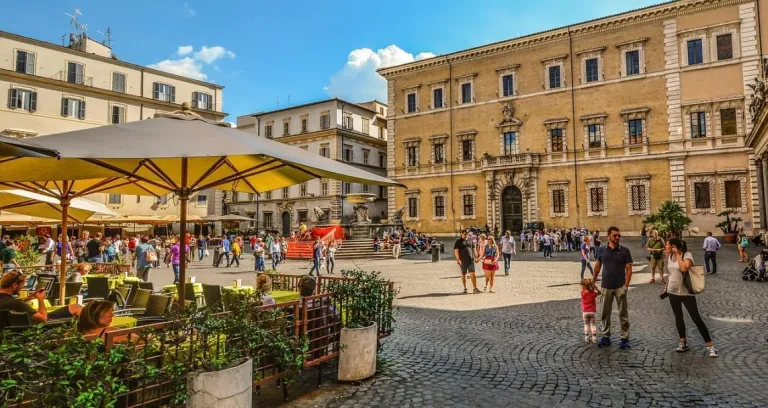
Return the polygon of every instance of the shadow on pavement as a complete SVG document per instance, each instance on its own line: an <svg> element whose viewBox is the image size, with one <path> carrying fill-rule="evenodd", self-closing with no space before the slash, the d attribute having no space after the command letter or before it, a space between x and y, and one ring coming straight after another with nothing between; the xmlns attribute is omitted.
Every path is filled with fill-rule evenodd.
<svg viewBox="0 0 768 408"><path fill-rule="evenodd" d="M422 298L445 297L452 296L462 296L466 295L466 294L459 292L453 292L449 293L430 293L410 296L400 297L396 299L401 299Z"/></svg>

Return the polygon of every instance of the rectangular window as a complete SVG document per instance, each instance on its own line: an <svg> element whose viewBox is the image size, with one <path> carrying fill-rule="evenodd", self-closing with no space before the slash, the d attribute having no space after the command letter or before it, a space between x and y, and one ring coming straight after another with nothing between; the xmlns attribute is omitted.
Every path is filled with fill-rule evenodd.
<svg viewBox="0 0 768 408"><path fill-rule="evenodd" d="M711 208L710 195L710 183L706 182L698 182L694 184L694 200L695 208L700 209L707 209Z"/></svg>
<svg viewBox="0 0 768 408"><path fill-rule="evenodd" d="M731 108L727 109L720 109L721 133L723 136L730 135L736 135L737 133L736 108Z"/></svg>
<svg viewBox="0 0 768 408"><path fill-rule="evenodd" d="M113 105L112 107L111 118L111 123L114 124L118 124L125 123L125 108L126 107Z"/></svg>
<svg viewBox="0 0 768 408"><path fill-rule="evenodd" d="M173 103L175 102L175 87L167 84L159 83L153 83L153 99Z"/></svg>
<svg viewBox="0 0 768 408"><path fill-rule="evenodd" d="M381 139L385 138L384 137L385 128L383 126L379 126L378 129L378 137Z"/></svg>
<svg viewBox="0 0 768 408"><path fill-rule="evenodd" d="M462 143L462 157L463 161L470 161L474 159L473 150L473 141L471 140L464 140L460 143Z"/></svg>
<svg viewBox="0 0 768 408"><path fill-rule="evenodd" d="M631 185L632 211L643 211L647 209L646 202L646 189L644 185Z"/></svg>
<svg viewBox="0 0 768 408"><path fill-rule="evenodd" d="M301 224L302 223L307 223L308 217L308 211L304 210L298 210L297 213L298 222Z"/></svg>
<svg viewBox="0 0 768 408"><path fill-rule="evenodd" d="M330 126L330 115L328 114L322 114L320 117L320 125L321 129L328 129Z"/></svg>
<svg viewBox="0 0 768 408"><path fill-rule="evenodd" d="M353 146L351 145L343 145L343 160L348 162L352 162L354 158L353 153Z"/></svg>
<svg viewBox="0 0 768 408"><path fill-rule="evenodd" d="M265 136L268 138L272 138L272 125L266 125L265 128Z"/></svg>
<svg viewBox="0 0 768 408"><path fill-rule="evenodd" d="M325 146L321 146L319 150L319 155L323 157L328 158L330 157L329 153L330 151L329 147Z"/></svg>
<svg viewBox="0 0 768 408"><path fill-rule="evenodd" d="M125 93L126 87L126 78L125 74L120 73L116 72L112 72L112 91L123 93Z"/></svg>
<svg viewBox="0 0 768 408"><path fill-rule="evenodd" d="M692 112L690 116L691 138L702 138L707 136L706 129L706 112Z"/></svg>
<svg viewBox="0 0 768 408"><path fill-rule="evenodd" d="M289 189L288 187L284 187L282 190L282 198L288 198L289 196Z"/></svg>
<svg viewBox="0 0 768 408"><path fill-rule="evenodd" d="M300 184L300 197L306 197L307 195L307 182L305 182Z"/></svg>
<svg viewBox="0 0 768 408"><path fill-rule="evenodd" d="M12 109L22 109L27 111L32 112L36 111L37 105L37 93L29 90L15 88L9 89L9 107Z"/></svg>
<svg viewBox="0 0 768 408"><path fill-rule="evenodd" d="M517 136L516 132L505 132L503 135L503 147L505 156L513 155L517 154L517 145L516 140Z"/></svg>
<svg viewBox="0 0 768 408"><path fill-rule="evenodd" d="M692 65L699 64L703 63L703 58L702 41L700 38L695 40L690 40L687 42L688 56L688 65Z"/></svg>
<svg viewBox="0 0 768 408"><path fill-rule="evenodd" d="M585 60L586 81L587 83L594 82L599 80L598 67L598 60L599 59L595 58Z"/></svg>
<svg viewBox="0 0 768 408"><path fill-rule="evenodd" d="M384 168L386 168L386 156L383 154L379 154L379 167Z"/></svg>
<svg viewBox="0 0 768 408"><path fill-rule="evenodd" d="M36 56L35 54L23 51L17 51L16 56L16 72L24 73L32 75L36 74L35 73L35 66Z"/></svg>
<svg viewBox="0 0 768 408"><path fill-rule="evenodd" d="M370 189L369 191L370 186L367 184L362 184L362 193L369 193Z"/></svg>
<svg viewBox="0 0 768 408"><path fill-rule="evenodd" d="M197 204L199 206L207 206L208 201L208 197L207 194L203 194L199 193L198 194L196 198Z"/></svg>
<svg viewBox="0 0 768 408"><path fill-rule="evenodd" d="M384 115L384 109L383 107L379 107L379 113L380 115Z"/></svg>
<svg viewBox="0 0 768 408"><path fill-rule="evenodd" d="M354 130L354 122L353 117L352 115L348 115L343 118L343 125L344 129Z"/></svg>
<svg viewBox="0 0 768 408"><path fill-rule="evenodd" d="M732 34L728 33L730 34L718 35L716 38L717 48L717 52L718 60L723 60L732 59L733 55Z"/></svg>
<svg viewBox="0 0 768 408"><path fill-rule="evenodd" d="M559 128L550 130L551 146L551 152L563 152L564 150L563 129Z"/></svg>
<svg viewBox="0 0 768 408"><path fill-rule="evenodd" d="M363 152L363 164L369 164L369 160L370 152L371 151L365 150Z"/></svg>
<svg viewBox="0 0 768 408"><path fill-rule="evenodd" d="M433 146L434 160L435 164L440 164L444 163L445 158L444 157L445 145L441 143L439 144L434 144Z"/></svg>
<svg viewBox="0 0 768 408"><path fill-rule="evenodd" d="M411 218L417 218L418 216L418 198L414 197L409 197L408 200L408 216Z"/></svg>
<svg viewBox="0 0 768 408"><path fill-rule="evenodd" d="M264 223L264 227L267 228L272 228L273 226L273 214L270 212L264 212L263 215Z"/></svg>
<svg viewBox="0 0 768 408"><path fill-rule="evenodd" d="M302 118L301 121L301 132L304 133L308 132L308 119L306 118Z"/></svg>
<svg viewBox="0 0 768 408"><path fill-rule="evenodd" d="M321 196L327 196L328 194L328 190L329 186L328 181L323 180L322 182L321 180Z"/></svg>
<svg viewBox="0 0 768 408"><path fill-rule="evenodd" d="M742 207L741 188L741 182L738 180L728 180L724 182L725 196L725 202L726 208L738 208Z"/></svg>
<svg viewBox="0 0 768 408"><path fill-rule="evenodd" d="M552 191L553 209L553 213L565 213L565 191L562 189L557 189Z"/></svg>
<svg viewBox="0 0 768 408"><path fill-rule="evenodd" d="M85 101L79 99L69 98L62 98L62 116L76 118L81 119L85 119L85 109L86 105Z"/></svg>
<svg viewBox="0 0 768 408"><path fill-rule="evenodd" d="M435 199L435 214L434 212L435 217L445 217L445 196L435 196L434 201Z"/></svg>
<svg viewBox="0 0 768 408"><path fill-rule="evenodd" d="M461 86L461 90L462 104L471 103L472 101L472 83L463 83Z"/></svg>
<svg viewBox="0 0 768 408"><path fill-rule="evenodd" d="M556 66L552 66L548 68L549 76L549 88L552 89L559 88L561 85L561 80L560 65Z"/></svg>
<svg viewBox="0 0 768 408"><path fill-rule="evenodd" d="M81 85L85 84L84 69L84 65L72 62L68 62L67 69L67 82Z"/></svg>
<svg viewBox="0 0 768 408"><path fill-rule="evenodd" d="M289 131L290 123L287 121L286 120L283 124L283 135L286 136L290 135L290 129Z"/></svg>
<svg viewBox="0 0 768 408"><path fill-rule="evenodd" d="M630 145L641 144L643 141L643 135L642 120L638 119L633 119L628 121L628 135L629 139L628 141Z"/></svg>
<svg viewBox="0 0 768 408"><path fill-rule="evenodd" d="M272 191L269 191L265 192L265 199L268 200L272 199Z"/></svg>
<svg viewBox="0 0 768 408"><path fill-rule="evenodd" d="M514 94L514 76L510 74L508 75L504 75L502 78L503 96L513 96Z"/></svg>
<svg viewBox="0 0 768 408"><path fill-rule="evenodd" d="M594 188L591 188L590 191L591 204L591 208L593 212L600 212L604 211L604 192L602 187L598 187Z"/></svg>
<svg viewBox="0 0 768 408"><path fill-rule="evenodd" d="M362 128L362 133L367 134L371 133L370 132L370 123L369 119L365 118L361 118Z"/></svg>
<svg viewBox="0 0 768 408"><path fill-rule="evenodd" d="M416 102L416 94L414 93L410 93L408 94L407 95L407 113L412 113L416 112L417 107Z"/></svg>
<svg viewBox="0 0 768 408"><path fill-rule="evenodd" d="M434 108L436 109L443 108L443 88L437 88L433 90Z"/></svg>
<svg viewBox="0 0 768 408"><path fill-rule="evenodd" d="M408 146L406 149L407 159L407 163L408 167L414 167L418 165L418 147L414 146Z"/></svg>
<svg viewBox="0 0 768 408"><path fill-rule="evenodd" d="M387 187L385 186L379 186L379 198L386 198L387 192Z"/></svg>
<svg viewBox="0 0 768 408"><path fill-rule="evenodd" d="M472 195L466 194L462 196L463 206L463 215L466 216L470 216L474 215L474 200Z"/></svg>
<svg viewBox="0 0 768 408"><path fill-rule="evenodd" d="M347 195L351 193L351 183L347 182L344 182L342 186L343 188L343 194Z"/></svg>
<svg viewBox="0 0 768 408"><path fill-rule="evenodd" d="M192 97L192 106L195 108L205 110L213 110L213 99L211 95L206 93L198 92L193 92Z"/></svg>
<svg viewBox="0 0 768 408"><path fill-rule="evenodd" d="M602 142L600 125L592 124L587 126L588 140L588 144L590 149L602 148Z"/></svg>
<svg viewBox="0 0 768 408"><path fill-rule="evenodd" d="M118 205L122 203L121 195L119 194L108 194L108 204L113 205Z"/></svg>
<svg viewBox="0 0 768 408"><path fill-rule="evenodd" d="M626 75L628 76L640 74L640 65L639 50L629 51L625 53L626 71Z"/></svg>

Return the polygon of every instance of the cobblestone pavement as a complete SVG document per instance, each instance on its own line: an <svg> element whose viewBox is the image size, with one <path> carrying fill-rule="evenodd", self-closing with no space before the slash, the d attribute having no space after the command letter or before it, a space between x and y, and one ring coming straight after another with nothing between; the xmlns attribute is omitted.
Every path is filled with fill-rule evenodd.
<svg viewBox="0 0 768 408"><path fill-rule="evenodd" d="M292 400L282 403L273 387L256 398L255 406L318 407L525 407L671 406L768 407L768 391L763 384L768 376L768 329L768 283L743 282L739 277L745 264L738 264L734 246L725 246L720 253L720 274L707 279L706 293L699 295L699 306L721 356L716 359L707 358L702 338L686 316L691 351L683 354L675 353L677 335L669 302L659 300L660 285L650 285L648 273L637 273L629 294L631 350L618 350L618 333L614 333L614 343L609 349L584 344L578 294L561 299L548 286L577 288L570 284L545 284L552 274L537 278L538 270L565 269L573 275L575 254L555 254L554 260L538 264L538 254L520 255L519 264L536 284L524 289L537 295L539 300L501 307L421 307L403 306L400 298L395 334L383 342L381 374L361 384L337 384L332 373L319 391L315 386L316 372L311 370L291 390ZM456 296L453 304L471 298L512 296L519 289L515 283L505 293ZM646 263L638 242L627 240L637 263ZM702 251L693 249L696 260L703 260ZM692 240L691 247L700 248L700 240ZM421 292L432 293L433 289L427 286Z"/></svg>

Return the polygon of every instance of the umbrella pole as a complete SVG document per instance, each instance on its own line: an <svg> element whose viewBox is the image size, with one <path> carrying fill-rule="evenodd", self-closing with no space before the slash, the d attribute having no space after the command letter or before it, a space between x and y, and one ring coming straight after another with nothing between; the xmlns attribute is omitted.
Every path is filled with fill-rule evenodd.
<svg viewBox="0 0 768 408"><path fill-rule="evenodd" d="M68 218L68 211L70 204L69 194L66 192L67 196L61 199L62 227L62 247L60 263L59 294L59 305L65 305L66 282L67 274L68 236L68 228L67 224ZM68 192L69 188L69 181L65 180L63 182L63 191Z"/></svg>
<svg viewBox="0 0 768 408"><path fill-rule="evenodd" d="M187 217L187 205L189 198L189 193L187 185L188 181L188 158L181 158L181 182L179 195L180 205L180 249L180 263L179 267L180 271L177 291L179 304L184 308L185 294L186 272L186 239L187 227L186 223Z"/></svg>

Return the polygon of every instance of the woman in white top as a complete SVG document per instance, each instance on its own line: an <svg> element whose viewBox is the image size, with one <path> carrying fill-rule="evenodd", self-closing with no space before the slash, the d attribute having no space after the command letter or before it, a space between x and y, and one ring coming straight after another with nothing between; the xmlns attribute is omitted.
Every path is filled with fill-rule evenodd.
<svg viewBox="0 0 768 408"><path fill-rule="evenodd" d="M664 294L668 294L671 307L674 314L680 341L676 351L681 353L689 350L686 337L686 330L682 307L686 308L690 317L696 325L706 344L709 356L713 358L718 356L713 344L708 330L699 312L696 298L694 294L690 294L684 280L684 275L693 265L693 256L687 249L686 243L678 238L672 238L666 243L665 252L668 257L667 265L669 274Z"/></svg>
<svg viewBox="0 0 768 408"><path fill-rule="evenodd" d="M329 274L333 274L335 266L335 254L338 248L336 239L330 241L330 243L326 251L327 252L326 257L326 268Z"/></svg>

